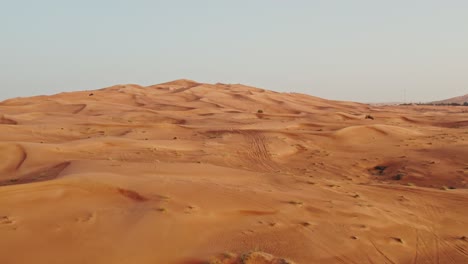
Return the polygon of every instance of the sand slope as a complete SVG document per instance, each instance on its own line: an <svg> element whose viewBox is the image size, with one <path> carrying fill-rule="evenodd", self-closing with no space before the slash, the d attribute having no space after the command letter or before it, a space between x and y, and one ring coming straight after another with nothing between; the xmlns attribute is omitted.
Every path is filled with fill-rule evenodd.
<svg viewBox="0 0 468 264"><path fill-rule="evenodd" d="M431 102L434 104L448 104L452 103L465 104L463 103L468 102L468 94L465 95L456 97L455 97L439 101Z"/></svg>
<svg viewBox="0 0 468 264"><path fill-rule="evenodd" d="M468 190L468 110L462 107L398 106L379 107L349 102L331 101L296 93L281 93L235 84L202 84L187 79L151 86L119 85L103 89L7 100L0 103L0 263L200 263L217 258L222 263L239 263L246 252L262 251L277 257L255 252L250 263L282 263L282 258L301 263L468 263Z"/></svg>

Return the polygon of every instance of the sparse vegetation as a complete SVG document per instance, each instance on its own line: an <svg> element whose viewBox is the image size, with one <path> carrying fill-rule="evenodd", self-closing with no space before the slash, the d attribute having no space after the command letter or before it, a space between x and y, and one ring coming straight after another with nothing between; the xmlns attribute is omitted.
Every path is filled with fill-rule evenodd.
<svg viewBox="0 0 468 264"><path fill-rule="evenodd" d="M382 175L387 168L388 168L387 166L379 165L377 166L375 166L374 169L375 170L377 171L379 175Z"/></svg>
<svg viewBox="0 0 468 264"><path fill-rule="evenodd" d="M258 115L259 114L263 114L264 113L263 110L259 109L260 110L257 110Z"/></svg>
<svg viewBox="0 0 468 264"><path fill-rule="evenodd" d="M413 105L424 106L468 106L468 102L461 103L457 103L453 102L451 103L408 103L400 104L400 106L409 106Z"/></svg>
<svg viewBox="0 0 468 264"><path fill-rule="evenodd" d="M395 180L402 180L402 179L405 175L401 173L396 174L393 178Z"/></svg>
<svg viewBox="0 0 468 264"><path fill-rule="evenodd" d="M380 165L378 166L373 167L377 170L382 171L383 171L388 168L386 167L388 166L384 166Z"/></svg>
<svg viewBox="0 0 468 264"><path fill-rule="evenodd" d="M374 117L371 115L366 115L365 118L366 119L374 120Z"/></svg>

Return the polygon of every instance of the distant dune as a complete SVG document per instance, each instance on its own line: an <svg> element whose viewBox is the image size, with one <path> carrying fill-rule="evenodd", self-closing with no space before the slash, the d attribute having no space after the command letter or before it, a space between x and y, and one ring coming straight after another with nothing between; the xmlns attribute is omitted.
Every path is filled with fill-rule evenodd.
<svg viewBox="0 0 468 264"><path fill-rule="evenodd" d="M431 102L434 104L452 104L450 103L464 104L466 101L468 104L468 94L465 95L456 97L455 97L448 99L437 101Z"/></svg>
<svg viewBox="0 0 468 264"><path fill-rule="evenodd" d="M146 87L133 84L113 86L97 90L70 92L53 95L11 99L0 102L0 264L108 263L171 264L222 263L226 264L345 263L468 263L468 111L463 107L437 106L384 106L329 100L298 93L280 93L239 84L207 84L189 80L178 80Z"/></svg>

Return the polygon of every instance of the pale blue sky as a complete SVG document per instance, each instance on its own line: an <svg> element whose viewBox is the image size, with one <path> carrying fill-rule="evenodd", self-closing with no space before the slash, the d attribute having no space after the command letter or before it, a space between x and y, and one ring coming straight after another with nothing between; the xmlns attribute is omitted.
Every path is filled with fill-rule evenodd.
<svg viewBox="0 0 468 264"><path fill-rule="evenodd" d="M95 89L122 83L134 83L148 85L181 78L193 79L202 82L243 83L279 91L290 91L306 93L327 98L367 102L402 101L406 88L409 101L425 101L450 97L468 93L468 0L232 0L170 0L165 1L149 0L82 0L78 1L56 0L28 1L20 0L0 1L0 99L75 90Z"/></svg>

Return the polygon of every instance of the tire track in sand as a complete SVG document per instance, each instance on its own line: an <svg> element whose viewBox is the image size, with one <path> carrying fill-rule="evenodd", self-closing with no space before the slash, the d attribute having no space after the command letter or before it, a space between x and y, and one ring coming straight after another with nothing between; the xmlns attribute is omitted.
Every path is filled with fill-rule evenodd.
<svg viewBox="0 0 468 264"><path fill-rule="evenodd" d="M245 138L247 145L247 149L243 158L249 164L254 168L259 169L263 171L272 172L279 170L280 166L272 160L271 155L268 149L267 139L265 135L258 131L250 130L249 131L243 130L234 130L235 133L239 133Z"/></svg>
<svg viewBox="0 0 468 264"><path fill-rule="evenodd" d="M423 210L423 213L430 222L428 231L429 233L427 237L421 237L419 231L415 228L417 233L416 248L415 256L413 262L414 263L420 263L422 254L424 262L445 263L457 263L457 259L454 254L458 255L463 258L468 258L467 252L463 247L461 248L452 242L441 237L439 228L437 224L443 222L443 209L427 202L427 201L419 197L415 199Z"/></svg>

